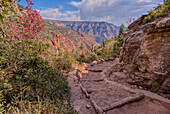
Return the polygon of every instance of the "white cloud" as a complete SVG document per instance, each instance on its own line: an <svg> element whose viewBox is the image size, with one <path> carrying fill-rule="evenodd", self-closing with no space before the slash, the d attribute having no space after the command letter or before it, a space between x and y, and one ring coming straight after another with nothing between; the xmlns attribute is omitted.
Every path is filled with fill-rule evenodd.
<svg viewBox="0 0 170 114"><path fill-rule="evenodd" d="M61 12L64 10L64 6L60 6L59 8L53 8L55 9L50 8L41 10L40 13L43 17L44 18L49 19L62 20L73 21L77 20L96 21L105 21L110 22L116 25L119 25L123 23L127 25L128 19L129 18L136 18L140 16L145 13L151 9L155 6L156 6L156 3L160 3L164 0L83 0L80 2L76 2L74 1L70 2L70 4L78 8L78 11L69 11Z"/></svg>
<svg viewBox="0 0 170 114"><path fill-rule="evenodd" d="M81 20L103 20L111 22L117 25L119 25L122 23L126 24L126 20L127 21L129 17L138 17L142 14L147 13L147 11L151 9L157 4L154 3L159 3L163 1L161 0L83 0L80 2L76 2L74 1L69 4L71 4L79 9L80 13L80 16Z"/></svg>
<svg viewBox="0 0 170 114"><path fill-rule="evenodd" d="M65 16L64 20L69 21L75 21L75 20L79 21L80 19L80 12L78 11L67 11L65 14L68 16Z"/></svg>
<svg viewBox="0 0 170 114"><path fill-rule="evenodd" d="M60 8L56 8L54 9L50 8L41 10L40 13L41 16L46 19L62 20L70 20L71 21L76 20L80 20L80 12L78 11L71 11L61 12L60 9L64 8L61 6Z"/></svg>
<svg viewBox="0 0 170 114"><path fill-rule="evenodd" d="M108 21L113 17L107 16L103 17L99 17L91 16L89 20L98 21Z"/></svg>
<svg viewBox="0 0 170 114"><path fill-rule="evenodd" d="M152 2L152 0L137 0L137 2Z"/></svg>

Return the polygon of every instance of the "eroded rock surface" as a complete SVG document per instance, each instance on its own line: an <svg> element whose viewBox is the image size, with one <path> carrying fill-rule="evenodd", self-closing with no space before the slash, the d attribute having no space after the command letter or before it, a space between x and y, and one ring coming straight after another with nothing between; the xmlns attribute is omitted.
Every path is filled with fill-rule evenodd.
<svg viewBox="0 0 170 114"><path fill-rule="evenodd" d="M144 18L144 16L143 16L129 26L128 31L124 34L123 39L124 40L123 49L121 53L120 60L121 66L128 79L129 83L139 85L144 87L151 88L155 85L159 86L159 92L168 93L170 93L170 16L158 19L153 22L145 24L141 24Z"/></svg>

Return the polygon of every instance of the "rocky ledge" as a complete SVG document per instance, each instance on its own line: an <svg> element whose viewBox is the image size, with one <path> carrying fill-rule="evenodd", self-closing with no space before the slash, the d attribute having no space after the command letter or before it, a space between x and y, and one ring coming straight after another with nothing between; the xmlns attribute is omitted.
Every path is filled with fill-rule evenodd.
<svg viewBox="0 0 170 114"><path fill-rule="evenodd" d="M149 89L156 92L164 93L169 94L170 92L170 16L162 18L160 18L152 22L144 24L143 20L145 16L143 16L137 20L128 27L128 31L123 35L124 44L123 45L123 49L120 56L120 61L121 69L125 74L127 78L126 77L128 83L141 86Z"/></svg>

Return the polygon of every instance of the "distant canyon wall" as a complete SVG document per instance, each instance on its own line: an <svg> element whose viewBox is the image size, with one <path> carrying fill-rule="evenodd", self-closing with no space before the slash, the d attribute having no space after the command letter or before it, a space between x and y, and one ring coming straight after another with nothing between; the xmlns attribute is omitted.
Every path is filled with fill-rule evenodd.
<svg viewBox="0 0 170 114"><path fill-rule="evenodd" d="M75 31L80 35L83 37L90 38L88 39L94 40L98 43L101 44L103 40L103 39L107 39L105 40L112 38L114 36L118 35L119 31L119 27L116 26L112 24L105 22L93 22L83 21L85 22L81 21L62 21L52 20L48 20L50 23L58 27Z"/></svg>

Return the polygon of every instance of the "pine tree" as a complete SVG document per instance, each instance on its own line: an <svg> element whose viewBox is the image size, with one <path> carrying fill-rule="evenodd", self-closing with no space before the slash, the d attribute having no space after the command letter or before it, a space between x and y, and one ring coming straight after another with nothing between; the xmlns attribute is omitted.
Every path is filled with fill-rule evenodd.
<svg viewBox="0 0 170 114"><path fill-rule="evenodd" d="M118 42L118 46L121 47L123 43L123 40L122 35L124 31L125 33L125 25L123 24L121 24L121 26L119 30Z"/></svg>
<svg viewBox="0 0 170 114"><path fill-rule="evenodd" d="M85 50L85 47L83 43L82 42L79 48L83 50Z"/></svg>
<svg viewBox="0 0 170 114"><path fill-rule="evenodd" d="M123 32L125 32L125 25L123 24L121 24L121 26L119 30L119 35L115 37L115 40L113 46L113 51L112 55L115 57L120 54L120 52L122 48L123 41L123 37L122 36Z"/></svg>
<svg viewBox="0 0 170 114"><path fill-rule="evenodd" d="M106 45L106 41L104 37L102 44L102 47L105 47Z"/></svg>
<svg viewBox="0 0 170 114"><path fill-rule="evenodd" d="M164 4L170 0L163 0L163 2Z"/></svg>
<svg viewBox="0 0 170 114"><path fill-rule="evenodd" d="M122 33L125 32L125 25L123 24L121 24L121 26L119 30L119 35L120 35L124 34Z"/></svg>

